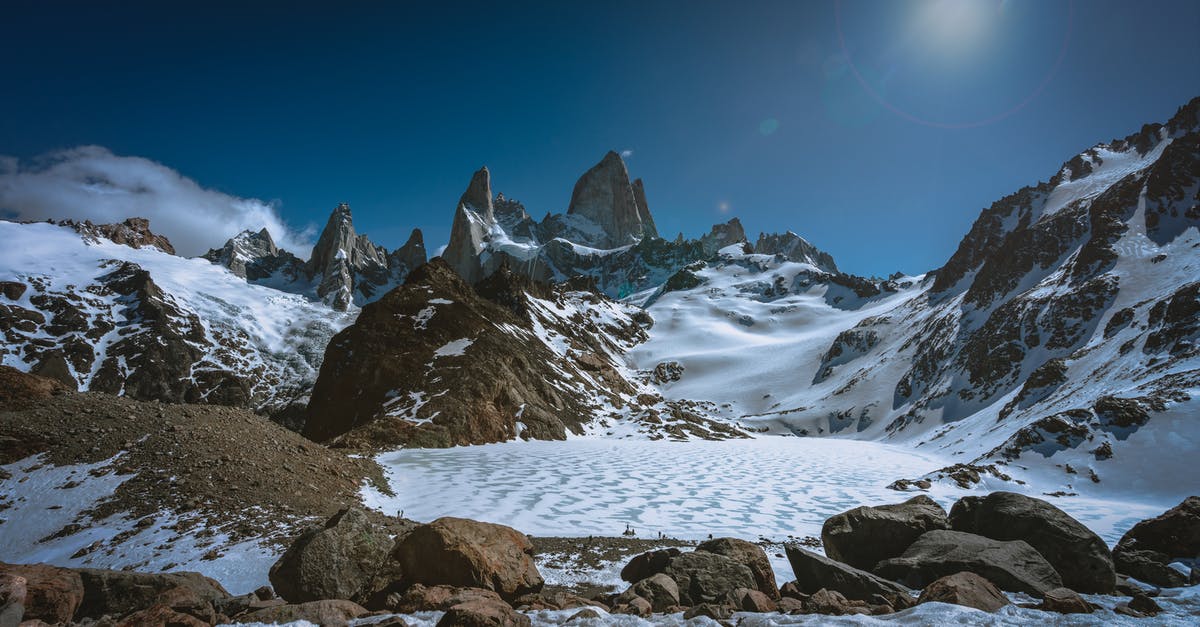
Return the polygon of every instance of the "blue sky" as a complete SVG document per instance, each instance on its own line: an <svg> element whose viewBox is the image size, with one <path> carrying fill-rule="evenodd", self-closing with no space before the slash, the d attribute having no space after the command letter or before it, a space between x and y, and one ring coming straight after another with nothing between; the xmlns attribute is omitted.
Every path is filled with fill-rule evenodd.
<svg viewBox="0 0 1200 627"><path fill-rule="evenodd" d="M336 202L350 201L358 229L389 248L401 245L412 227L422 227L431 248L446 241L456 201L476 167L489 165L495 190L522 201L535 217L565 210L575 180L610 149L632 151L628 168L645 181L649 205L664 235L697 236L719 221L738 215L749 232L794 230L834 255L841 268L858 274L919 273L944 263L981 209L1008 192L1050 177L1064 160L1092 144L1135 132L1145 122L1164 121L1200 89L1200 3L1159 1L969 0L806 2L343 3L307 6L288 3L84 3L6 2L0 33L6 88L0 103L0 153L36 166L38 154L89 144L167 165L209 189L272 202L292 226L321 225Z"/></svg>

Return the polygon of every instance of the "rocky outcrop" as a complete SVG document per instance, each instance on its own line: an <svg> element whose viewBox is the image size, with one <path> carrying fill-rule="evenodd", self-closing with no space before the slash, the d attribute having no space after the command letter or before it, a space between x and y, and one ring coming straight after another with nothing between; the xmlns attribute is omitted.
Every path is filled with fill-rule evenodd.
<svg viewBox="0 0 1200 627"><path fill-rule="evenodd" d="M529 627L532 623L529 617L516 611L510 606L501 602L473 600L450 607L438 622L436 627Z"/></svg>
<svg viewBox="0 0 1200 627"><path fill-rule="evenodd" d="M803 594L813 594L824 589L835 591L849 599L867 601L878 595L887 599L893 606L906 607L906 601L909 597L909 590L897 583L863 570L858 569L795 545L787 545L785 549L788 560L796 577L795 586Z"/></svg>
<svg viewBox="0 0 1200 627"><path fill-rule="evenodd" d="M270 570L270 580L277 594L293 604L326 599L345 599L366 603L370 597L390 583L388 561L393 542L387 530L372 524L363 510L356 506L341 511L327 521L324 526L307 531L294 541Z"/></svg>
<svg viewBox="0 0 1200 627"><path fill-rule="evenodd" d="M1075 591L1069 588L1064 587L1048 591L1044 596L1038 608L1043 611L1065 614L1091 614L1095 608Z"/></svg>
<svg viewBox="0 0 1200 627"><path fill-rule="evenodd" d="M643 225L642 214L650 215L644 203L644 192L640 206L624 162L617 153L609 151L601 161L586 172L577 182L572 193L567 215L586 218L599 227L601 233L587 242L579 242L593 247L609 249L634 243L645 236L647 227Z"/></svg>
<svg viewBox="0 0 1200 627"><path fill-rule="evenodd" d="M83 581L77 571L43 564L19 565L0 563L0 575L10 577L18 577L22 579L24 592L22 601L24 621L40 620L52 624L66 624L71 622L76 615L84 599L84 588Z"/></svg>
<svg viewBox="0 0 1200 627"><path fill-rule="evenodd" d="M648 207L643 183L642 179L638 178L633 181L632 186L635 204L637 208L638 215L642 225L642 234L643 238L658 238L659 236L657 229Z"/></svg>
<svg viewBox="0 0 1200 627"><path fill-rule="evenodd" d="M463 519L445 517L417 527L397 543L391 554L399 569L405 585L421 584L479 588L493 591L506 600L512 600L522 595L541 591L543 581L532 559L533 547L526 536L506 526Z"/></svg>
<svg viewBox="0 0 1200 627"><path fill-rule="evenodd" d="M605 304L615 314L599 320L587 311L602 302L593 294L536 284L503 268L472 288L440 258L413 271L405 285L363 308L356 323L331 340L310 403L305 435L323 442L342 436L338 443L344 446L380 447L397 445L448 446L502 441L520 437L528 439L564 439L568 431L576 433L607 404L624 405L634 389L611 356L645 337L644 332L621 305Z"/></svg>
<svg viewBox="0 0 1200 627"><path fill-rule="evenodd" d="M58 223L74 229L86 238L91 240L106 239L114 243L135 248L152 247L173 255L177 253L166 236L155 234L150 230L149 220L145 218L131 217L120 223L106 224L94 224L90 221L86 220L82 223L71 220L66 220Z"/></svg>
<svg viewBox="0 0 1200 627"><path fill-rule="evenodd" d="M679 555L670 561L662 573L675 581L679 590L680 603L688 606L722 600L730 593L740 588L758 589L752 570L746 566L731 558L722 555L697 551Z"/></svg>
<svg viewBox="0 0 1200 627"><path fill-rule="evenodd" d="M987 579L1003 590L1028 593L1041 598L1047 591L1063 586L1061 578L1051 565L1034 549L1023 541L1000 541L958 531L936 530L924 534L905 551L902 556L881 562L873 570L876 574L915 588L922 588L938 578L965 571L974 573Z"/></svg>
<svg viewBox="0 0 1200 627"><path fill-rule="evenodd" d="M238 622L273 624L289 624L303 622L319 625L348 625L350 621L368 614L368 610L348 600L329 599L296 604L286 604L257 610L238 617Z"/></svg>
<svg viewBox="0 0 1200 627"><path fill-rule="evenodd" d="M721 249L734 244L743 243L749 246L746 234L740 220L735 217L725 223L713 225L709 233L700 238L700 243L705 256L711 256Z"/></svg>
<svg viewBox="0 0 1200 627"><path fill-rule="evenodd" d="M859 507L829 518L823 525L821 535L826 555L856 568L869 570L882 560L900 556L919 536L929 531L948 528L946 512L934 501L927 496L919 495L903 503L871 507Z"/></svg>
<svg viewBox="0 0 1200 627"><path fill-rule="evenodd" d="M0 404L35 402L66 391L67 387L57 380L23 372L7 365L0 365Z"/></svg>
<svg viewBox="0 0 1200 627"><path fill-rule="evenodd" d="M953 530L976 534L998 540L1023 540L1039 552L1054 567L1067 587L1084 593L1111 594L1114 589L1116 577L1111 554L1105 542L1097 535L1060 509L1045 501L1016 493L1000 491L991 493L984 497L965 497L956 502L951 511L949 521Z"/></svg>
<svg viewBox="0 0 1200 627"><path fill-rule="evenodd" d="M840 273L832 256L825 252L820 250L803 238L790 230L782 234L768 234L760 233L754 247L754 251L759 254L778 255L791 261L810 264L825 272L832 274Z"/></svg>
<svg viewBox="0 0 1200 627"><path fill-rule="evenodd" d="M469 284L473 284L483 278L483 268L480 256L486 247L495 219L489 170L484 166L474 174L455 211L448 245L442 255L446 262Z"/></svg>
<svg viewBox="0 0 1200 627"><path fill-rule="evenodd" d="M961 572L942 577L932 582L923 589L916 603L939 602L965 606L988 612L994 612L1007 605L1011 605L1011 601L994 585L985 578L971 572Z"/></svg>
<svg viewBox="0 0 1200 627"><path fill-rule="evenodd" d="M1124 534L1113 551L1118 572L1159 586L1174 587L1189 585L1186 577L1167 565L1176 560L1194 560L1200 557L1200 497L1190 496L1175 507L1154 518L1141 521ZM1197 579L1197 566L1192 567L1192 580Z"/></svg>
<svg viewBox="0 0 1200 627"><path fill-rule="evenodd" d="M227 267L232 272L250 282L257 282L272 278L288 282L296 281L305 276L305 263L287 251L278 248L268 230L264 228L257 232L247 230L228 240L222 248L209 250L203 257L213 263Z"/></svg>

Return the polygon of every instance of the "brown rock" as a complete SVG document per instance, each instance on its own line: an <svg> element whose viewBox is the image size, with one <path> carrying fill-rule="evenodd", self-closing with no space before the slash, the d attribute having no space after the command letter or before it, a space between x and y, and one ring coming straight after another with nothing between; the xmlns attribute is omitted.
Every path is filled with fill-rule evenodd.
<svg viewBox="0 0 1200 627"><path fill-rule="evenodd" d="M407 584L445 585L491 589L506 600L542 590L543 581L532 559L533 547L526 536L509 527L459 518L444 517L416 528L397 544L392 553Z"/></svg>
<svg viewBox="0 0 1200 627"><path fill-rule="evenodd" d="M41 400L64 391L68 388L57 380L23 372L12 367L0 365L0 403L8 403L16 401L32 401Z"/></svg>
<svg viewBox="0 0 1200 627"><path fill-rule="evenodd" d="M640 581L658 573L662 573L673 558L683 554L678 548L668 548L640 554L631 559L623 568L620 574L622 580L632 583Z"/></svg>
<svg viewBox="0 0 1200 627"><path fill-rule="evenodd" d="M669 607L678 605L680 601L680 592L676 581L667 575L660 573L646 578L630 587L626 594L633 596L640 597L649 601L654 611L663 612ZM618 603L629 602L618 596Z"/></svg>
<svg viewBox="0 0 1200 627"><path fill-rule="evenodd" d="M826 555L830 558L860 569L871 570L879 561L900 556L919 536L928 531L948 528L947 514L937 503L927 496L919 495L902 503L870 507L859 507L834 516L825 521L821 535Z"/></svg>
<svg viewBox="0 0 1200 627"><path fill-rule="evenodd" d="M0 574L19 577L25 579L24 620L43 620L49 623L67 623L73 619L84 597L84 585L78 573L70 569L56 567L44 564L22 565L13 565L0 563Z"/></svg>
<svg viewBox="0 0 1200 627"><path fill-rule="evenodd" d="M586 608L570 616L563 624L569 624L579 622L586 620L600 620L602 617L600 613L593 609Z"/></svg>
<svg viewBox="0 0 1200 627"><path fill-rule="evenodd" d="M774 612L778 611L778 604L764 593L758 590L742 588L732 592L731 596L735 603L735 606L746 612L755 612L759 613Z"/></svg>
<svg viewBox="0 0 1200 627"><path fill-rule="evenodd" d="M1130 608L1148 616L1154 616L1163 611L1163 608L1159 605L1150 597L1144 594L1135 594L1128 603Z"/></svg>
<svg viewBox="0 0 1200 627"><path fill-rule="evenodd" d="M1045 611L1055 612L1063 614L1092 613L1095 608L1074 591L1066 587L1054 589L1046 593L1038 609Z"/></svg>
<svg viewBox="0 0 1200 627"><path fill-rule="evenodd" d="M374 525L359 506L340 510L322 526L308 531L294 541L270 570L270 580L279 596L294 604L323 599L345 599L362 602L391 581L376 584L375 577L383 570L393 543L386 529Z"/></svg>
<svg viewBox="0 0 1200 627"><path fill-rule="evenodd" d="M27 591L25 578L18 575L8 574L0 574L0 626L18 625L22 621L24 614L24 607Z"/></svg>
<svg viewBox="0 0 1200 627"><path fill-rule="evenodd" d="M789 614L802 613L805 611L805 600L784 596L778 603L778 611Z"/></svg>
<svg viewBox="0 0 1200 627"><path fill-rule="evenodd" d="M864 601L853 601L849 600L839 592L826 589L822 589L811 595L805 605L807 612L819 614L834 615L861 614L870 614L870 609Z"/></svg>
<svg viewBox="0 0 1200 627"><path fill-rule="evenodd" d="M931 583L922 591L917 603L940 602L970 607L988 612L993 612L1011 603L1005 595L993 584L985 578L974 573L964 571L937 579Z"/></svg>
<svg viewBox="0 0 1200 627"><path fill-rule="evenodd" d="M20 298L27 289L26 285L22 283L13 281L0 281L0 294L1 294L10 300L16 300Z"/></svg>
<svg viewBox="0 0 1200 627"><path fill-rule="evenodd" d="M528 627L532 624L529 617L516 611L508 605L502 602L476 600L463 603L451 607L437 623L437 627Z"/></svg>
<svg viewBox="0 0 1200 627"><path fill-rule="evenodd" d="M207 627L212 622L201 620L188 614L177 611L165 604L160 603L128 615L117 623L117 627Z"/></svg>
<svg viewBox="0 0 1200 627"><path fill-rule="evenodd" d="M281 605L252 612L239 617L240 622L285 623L294 622L302 620L324 626L347 625L349 621L368 614L368 610L357 604L350 601L329 599L297 604Z"/></svg>
<svg viewBox="0 0 1200 627"><path fill-rule="evenodd" d="M221 602L230 596L219 583L198 573L190 572L166 573L147 573L80 568L77 572L83 583L84 597L75 616L97 618L105 615L122 616L162 603L175 603L185 609L203 607L204 603L212 604Z"/></svg>
<svg viewBox="0 0 1200 627"><path fill-rule="evenodd" d="M494 591L478 588L466 588L440 585L430 586L415 583L402 593L389 594L385 609L398 613L406 614L422 611L443 611L462 603L473 601L500 602L504 601Z"/></svg>
<svg viewBox="0 0 1200 627"><path fill-rule="evenodd" d="M625 614L643 617L648 617L652 614L654 610L651 604L647 599L634 595L630 595L614 609L613 613L620 614Z"/></svg>
<svg viewBox="0 0 1200 627"><path fill-rule="evenodd" d="M727 605L714 603L702 603L691 607L683 613L683 619L688 620L698 617L706 617L714 620L721 621L727 620L732 617L735 609Z"/></svg>
<svg viewBox="0 0 1200 627"><path fill-rule="evenodd" d="M786 598L791 598L799 600L806 600L810 595L803 592L795 581L785 582L780 589L781 597Z"/></svg>
<svg viewBox="0 0 1200 627"><path fill-rule="evenodd" d="M748 567L753 574L759 590L776 600L780 597L773 571L766 553L759 545L743 540L735 538L718 538L704 542L697 546L696 550L713 553L726 556Z"/></svg>

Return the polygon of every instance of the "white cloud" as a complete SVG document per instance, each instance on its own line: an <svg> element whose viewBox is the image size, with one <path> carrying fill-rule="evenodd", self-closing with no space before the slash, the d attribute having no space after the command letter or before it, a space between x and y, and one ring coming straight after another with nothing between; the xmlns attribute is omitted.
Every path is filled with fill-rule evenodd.
<svg viewBox="0 0 1200 627"><path fill-rule="evenodd" d="M633 156L634 152L632 149L625 149L620 152L620 157L627 159Z"/></svg>
<svg viewBox="0 0 1200 627"><path fill-rule="evenodd" d="M0 216L24 220L65 219L90 220L96 223L113 223L135 216L149 218L152 231L167 236L181 255L193 256L222 245L227 239L246 229L257 230L267 228L278 245L302 257L308 256L312 245L312 228L299 233L284 222L273 204L255 199L241 198L203 187L193 180L166 166L144 158L116 155L101 146L83 146L50 153L25 162L0 154Z"/></svg>

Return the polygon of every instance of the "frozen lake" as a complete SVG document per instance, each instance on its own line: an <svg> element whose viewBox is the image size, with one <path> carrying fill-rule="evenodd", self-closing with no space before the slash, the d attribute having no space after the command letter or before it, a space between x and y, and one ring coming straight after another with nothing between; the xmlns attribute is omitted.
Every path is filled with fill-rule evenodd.
<svg viewBox="0 0 1200 627"><path fill-rule="evenodd" d="M506 524L530 535L554 536L619 535L629 524L641 538L654 538L660 533L688 540L725 535L753 539L762 536L779 542L789 536L819 536L822 523L830 516L857 506L899 502L913 495L886 489L894 479L915 477L949 464L947 459L895 445L827 438L766 437L752 440L676 442L598 439L579 439L562 442L516 442L446 449L401 450L379 456L395 496L367 489L364 500L373 507L420 521L455 516ZM1112 543L1136 521L1159 514L1172 505L1115 502L1077 497L1051 500ZM946 508L969 491L937 485L930 495ZM1029 486L1028 494L1045 498L1037 486Z"/></svg>

